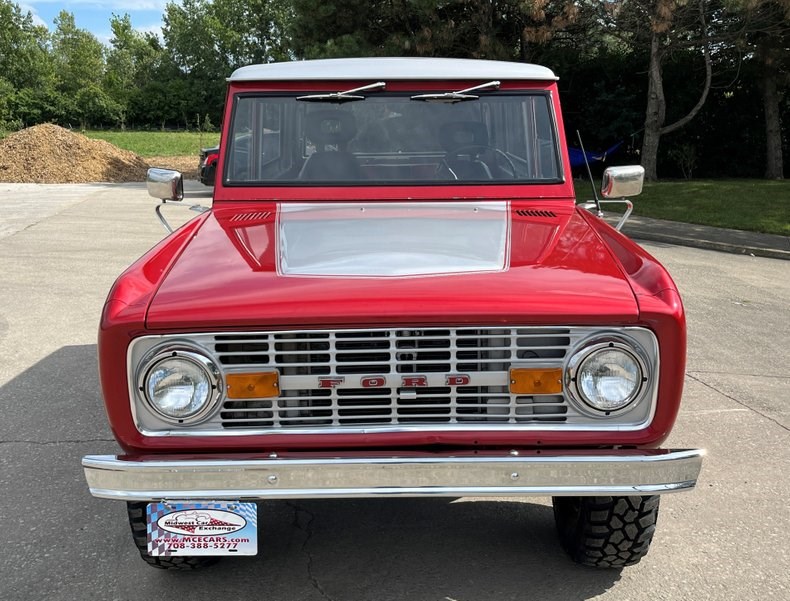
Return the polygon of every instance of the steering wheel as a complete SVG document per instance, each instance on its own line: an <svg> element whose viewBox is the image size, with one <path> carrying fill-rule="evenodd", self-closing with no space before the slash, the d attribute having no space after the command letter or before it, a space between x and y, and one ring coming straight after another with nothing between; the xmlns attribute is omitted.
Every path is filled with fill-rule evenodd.
<svg viewBox="0 0 790 601"><path fill-rule="evenodd" d="M458 147L447 153L445 157L445 162L452 172L449 162L461 162L460 156L469 156L469 162L479 162L483 164L490 173L491 170L488 162L480 158L487 153L492 156L492 164L499 168L498 171L502 173L509 179L515 179L516 175L516 169L515 165L505 152L493 146L478 144L471 144ZM500 179L495 176L490 179Z"/></svg>

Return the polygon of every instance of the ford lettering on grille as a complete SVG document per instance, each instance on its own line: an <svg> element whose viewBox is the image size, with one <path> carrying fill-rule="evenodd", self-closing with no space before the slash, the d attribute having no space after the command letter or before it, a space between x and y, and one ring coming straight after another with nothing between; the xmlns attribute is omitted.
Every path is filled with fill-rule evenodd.
<svg viewBox="0 0 790 601"><path fill-rule="evenodd" d="M330 388L382 388L393 387L412 388L427 387L432 385L454 387L472 385L472 376L465 374L449 374L439 378L426 375L402 376L398 377L378 376L364 377L347 381L345 377L317 377L317 387L321 389Z"/></svg>

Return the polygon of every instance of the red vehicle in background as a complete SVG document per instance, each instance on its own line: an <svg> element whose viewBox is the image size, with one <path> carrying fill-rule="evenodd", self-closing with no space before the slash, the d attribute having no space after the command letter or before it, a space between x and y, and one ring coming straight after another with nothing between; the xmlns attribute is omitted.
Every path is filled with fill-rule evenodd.
<svg viewBox="0 0 790 601"><path fill-rule="evenodd" d="M487 61L394 58L309 61L244 67L230 76L212 207L170 235L122 274L111 290L102 316L99 343L101 380L108 417L122 451L116 456L87 456L82 460L92 495L127 502L134 540L144 560L156 567L190 569L227 555L256 553L256 501L265 499L400 496L552 496L560 541L573 560L592 566L617 568L639 562L654 535L660 494L694 488L704 452L662 448L678 413L684 375L687 330L680 295L666 270L640 247L599 218L599 205L576 204L555 75L542 66ZM607 199L640 193L641 167L614 167L605 173L603 193ZM167 202L183 198L180 173L151 169L148 191Z"/></svg>
<svg viewBox="0 0 790 601"><path fill-rule="evenodd" d="M216 172L216 168L219 156L219 146L201 149L199 160L198 173L198 178L201 183L207 186L214 186Z"/></svg>

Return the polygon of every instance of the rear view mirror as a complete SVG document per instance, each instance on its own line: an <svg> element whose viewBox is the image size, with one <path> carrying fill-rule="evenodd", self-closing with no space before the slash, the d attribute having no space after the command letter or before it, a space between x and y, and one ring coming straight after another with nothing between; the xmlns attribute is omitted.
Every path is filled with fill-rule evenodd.
<svg viewBox="0 0 790 601"><path fill-rule="evenodd" d="M149 168L147 174L147 189L150 196L165 201L180 201L184 198L183 185L183 178L180 172L172 170L156 168Z"/></svg>
<svg viewBox="0 0 790 601"><path fill-rule="evenodd" d="M609 167L604 171L602 183L601 194L603 198L619 198L639 195L642 191L644 178L644 167L637 165L625 166Z"/></svg>

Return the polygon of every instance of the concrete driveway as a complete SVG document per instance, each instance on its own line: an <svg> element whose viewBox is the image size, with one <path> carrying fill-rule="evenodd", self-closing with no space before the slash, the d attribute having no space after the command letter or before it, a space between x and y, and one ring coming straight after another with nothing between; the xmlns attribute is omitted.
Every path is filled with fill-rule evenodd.
<svg viewBox="0 0 790 601"><path fill-rule="evenodd" d="M44 187L2 184L0 206L0 544L5 558L0 569L0 600L142 600L180 598L215 601L219 599L479 601L540 599L549 600L789 599L790 595L790 477L790 262L646 243L646 247L668 266L683 292L689 316L690 346L684 405L668 446L709 449L697 491L663 497L657 535L646 561L621 571L598 571L570 564L557 545L549 499L508 500L480 499L286 501L261 503L261 553L255 558L228 560L200 573L169 573L146 567L133 547L122 503L93 499L87 492L79 462L82 455L117 452L102 407L96 372L95 335L104 295L121 270L164 235L142 185ZM194 214L176 207L168 209L178 222ZM194 197L206 192L195 185Z"/></svg>

